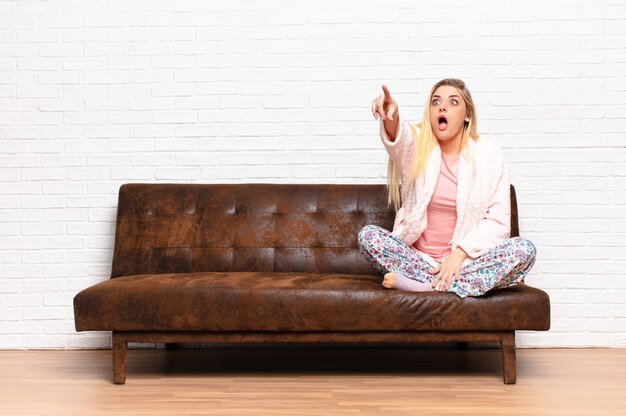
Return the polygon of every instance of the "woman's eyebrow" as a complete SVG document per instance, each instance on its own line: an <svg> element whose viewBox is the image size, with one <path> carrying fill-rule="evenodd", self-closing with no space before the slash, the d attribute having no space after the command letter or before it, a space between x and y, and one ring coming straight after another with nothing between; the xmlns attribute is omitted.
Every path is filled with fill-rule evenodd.
<svg viewBox="0 0 626 416"><path fill-rule="evenodd" d="M454 97L460 98L460 96L456 95L450 95L449 98ZM433 95L433 98L438 97L436 98L441 98L441 96L437 95Z"/></svg>

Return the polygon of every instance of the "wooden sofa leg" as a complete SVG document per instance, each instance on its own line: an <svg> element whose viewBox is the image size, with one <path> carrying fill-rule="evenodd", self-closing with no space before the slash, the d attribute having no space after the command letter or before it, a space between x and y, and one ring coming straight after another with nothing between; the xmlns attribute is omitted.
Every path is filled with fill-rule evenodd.
<svg viewBox="0 0 626 416"><path fill-rule="evenodd" d="M501 344L503 365L503 375L505 384L516 384L516 363L515 340L515 332L511 331L503 336L501 340Z"/></svg>
<svg viewBox="0 0 626 416"><path fill-rule="evenodd" d="M116 384L125 384L126 378L126 364L127 342L122 335L114 331L113 330L112 339L113 370L113 382Z"/></svg>

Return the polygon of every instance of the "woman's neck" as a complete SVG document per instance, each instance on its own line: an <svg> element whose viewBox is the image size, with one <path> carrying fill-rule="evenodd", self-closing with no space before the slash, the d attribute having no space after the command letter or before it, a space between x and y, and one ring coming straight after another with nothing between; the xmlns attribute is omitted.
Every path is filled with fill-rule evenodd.
<svg viewBox="0 0 626 416"><path fill-rule="evenodd" d="M454 157L459 155L461 150L460 140L457 142L452 140L450 141L444 141L438 140L441 150L442 154L446 156L450 156Z"/></svg>

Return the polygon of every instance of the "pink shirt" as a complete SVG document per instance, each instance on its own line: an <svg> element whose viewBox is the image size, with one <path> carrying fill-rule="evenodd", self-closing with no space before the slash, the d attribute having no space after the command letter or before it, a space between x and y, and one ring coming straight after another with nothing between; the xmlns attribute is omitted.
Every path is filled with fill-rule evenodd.
<svg viewBox="0 0 626 416"><path fill-rule="evenodd" d="M414 244L415 248L429 255L439 263L452 252L449 243L453 235L457 219L456 208L457 182L459 155L453 156L447 156L442 153L442 161L440 171L433 195L427 207L427 226L419 238Z"/></svg>

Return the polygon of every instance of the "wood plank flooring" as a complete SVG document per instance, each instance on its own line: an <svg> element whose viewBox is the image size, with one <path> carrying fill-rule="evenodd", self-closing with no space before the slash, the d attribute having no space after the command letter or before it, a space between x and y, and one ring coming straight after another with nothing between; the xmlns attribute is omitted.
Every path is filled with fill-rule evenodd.
<svg viewBox="0 0 626 416"><path fill-rule="evenodd" d="M160 349L129 349L128 354L127 380L125 385L112 385L111 350L54 350L0 351L0 415L349 415L611 415L626 415L626 349L517 349L517 385L503 385L500 349L403 348L319 348L254 347L164 350Z"/></svg>

